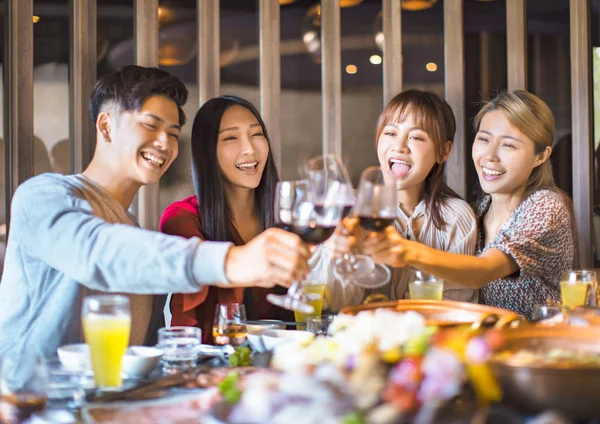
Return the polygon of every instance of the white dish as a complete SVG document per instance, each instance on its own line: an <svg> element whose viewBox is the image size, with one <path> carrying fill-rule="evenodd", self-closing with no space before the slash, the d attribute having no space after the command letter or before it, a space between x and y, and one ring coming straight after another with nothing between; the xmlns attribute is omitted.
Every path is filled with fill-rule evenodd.
<svg viewBox="0 0 600 424"><path fill-rule="evenodd" d="M128 348L123 357L122 366L122 370L124 377L141 378L146 377L158 364L163 354L161 350L153 347L139 346L133 346ZM64 368L71 371L84 373L87 375L93 375L93 371L90 358L89 346L82 343L62 346L57 349L58 356L61 363Z"/></svg>
<svg viewBox="0 0 600 424"><path fill-rule="evenodd" d="M281 330L285 329L285 325L282 321L278 320L261 320L261 324L246 324L248 334L257 334L269 329L281 329Z"/></svg>
<svg viewBox="0 0 600 424"><path fill-rule="evenodd" d="M80 343L78 344L73 344L61 346L57 350L58 356L61 363L64 368L70 371L79 372L88 372L92 371L89 348L88 344Z"/></svg>
<svg viewBox="0 0 600 424"><path fill-rule="evenodd" d="M308 342L314 338L314 334L308 331L296 330L265 329L261 332L253 334L248 333L248 340L254 350L259 352L272 351L278 345L292 341Z"/></svg>
<svg viewBox="0 0 600 424"><path fill-rule="evenodd" d="M132 346L127 349L122 361L122 371L130 377L137 378L142 378L147 376L155 369L164 353L161 350L153 347L139 346Z"/></svg>

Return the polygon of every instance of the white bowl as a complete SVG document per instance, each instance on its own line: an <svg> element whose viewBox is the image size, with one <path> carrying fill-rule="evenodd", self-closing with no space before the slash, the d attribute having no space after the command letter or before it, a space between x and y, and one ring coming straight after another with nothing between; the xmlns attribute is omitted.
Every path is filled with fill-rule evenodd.
<svg viewBox="0 0 600 424"><path fill-rule="evenodd" d="M157 365L163 355L162 351L154 347L136 346L132 346L127 349L122 360L122 371L124 377L141 378L146 377ZM93 371L91 363L89 348L88 344L73 344L59 347L57 351L59 359L63 367L69 371L80 372L93 375Z"/></svg>
<svg viewBox="0 0 600 424"><path fill-rule="evenodd" d="M274 350L277 345L293 341L308 342L314 338L314 334L308 331L294 330L266 329L259 333L252 334L248 332L248 340L254 350L259 352L270 351Z"/></svg>
<svg viewBox="0 0 600 424"><path fill-rule="evenodd" d="M128 348L122 360L122 371L130 377L137 378L142 378L147 376L155 369L163 355L163 351L154 347L138 346L133 346Z"/></svg>
<svg viewBox="0 0 600 424"><path fill-rule="evenodd" d="M61 363L64 368L70 371L79 372L87 372L92 370L89 347L88 344L81 343L77 344L64 345L58 348L57 351L58 356Z"/></svg>
<svg viewBox="0 0 600 424"><path fill-rule="evenodd" d="M246 324L248 334L257 334L261 333L266 330L271 329L285 329L285 325L282 321L278 320L261 320L261 324Z"/></svg>

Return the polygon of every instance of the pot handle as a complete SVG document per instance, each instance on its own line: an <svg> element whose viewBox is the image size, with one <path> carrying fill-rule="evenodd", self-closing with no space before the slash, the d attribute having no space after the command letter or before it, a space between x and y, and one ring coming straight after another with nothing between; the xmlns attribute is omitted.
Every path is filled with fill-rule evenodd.
<svg viewBox="0 0 600 424"><path fill-rule="evenodd" d="M498 320L494 326L495 329L515 328L520 327L528 322L526 318L521 315L508 315L510 316L503 317Z"/></svg>

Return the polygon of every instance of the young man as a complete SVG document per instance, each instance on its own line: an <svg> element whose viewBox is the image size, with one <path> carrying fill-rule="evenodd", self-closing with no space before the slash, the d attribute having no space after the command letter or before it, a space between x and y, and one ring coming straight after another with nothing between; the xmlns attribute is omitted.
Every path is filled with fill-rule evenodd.
<svg viewBox="0 0 600 424"><path fill-rule="evenodd" d="M208 242L171 236L137 228L135 218L126 212L141 185L156 183L178 155L178 141L185 116L182 107L187 99L187 90L179 79L160 69L129 66L98 81L91 96L90 109L96 128L97 143L93 159L87 169L80 175L45 174L29 179L18 188L12 201L12 216L4 272L0 285L0 355L54 355L58 346L82 340L80 318L82 298L91 291L142 294L162 294L170 292L197 292L207 283L229 287L288 285L295 279L303 276L307 269L308 252L296 235L270 228L245 246L232 247L230 243ZM141 313L133 310L132 328L141 341L148 325L150 303L141 302Z"/></svg>

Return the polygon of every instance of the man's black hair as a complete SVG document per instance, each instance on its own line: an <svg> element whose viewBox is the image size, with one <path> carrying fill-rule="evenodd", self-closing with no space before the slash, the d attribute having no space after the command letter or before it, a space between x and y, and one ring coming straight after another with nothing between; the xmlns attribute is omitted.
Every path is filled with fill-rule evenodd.
<svg viewBox="0 0 600 424"><path fill-rule="evenodd" d="M180 79L169 73L157 68L136 66L132 65L123 67L120 71L106 75L97 81L90 97L90 113L94 125L104 105L113 104L120 112L134 110L139 111L146 100L150 97L156 95L162 95L172 100L177 104L179 115L179 124L183 126L186 119L182 106L187 102L188 90Z"/></svg>

